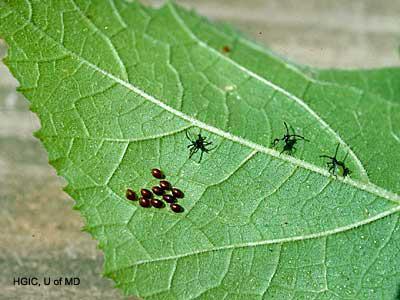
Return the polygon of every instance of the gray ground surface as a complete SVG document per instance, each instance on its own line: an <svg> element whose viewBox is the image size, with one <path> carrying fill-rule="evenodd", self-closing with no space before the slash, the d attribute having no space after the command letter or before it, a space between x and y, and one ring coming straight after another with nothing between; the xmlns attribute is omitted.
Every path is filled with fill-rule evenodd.
<svg viewBox="0 0 400 300"><path fill-rule="evenodd" d="M0 229L0 299L124 299L118 291L112 288L113 282L101 277L102 255L89 235L80 231L83 221L72 208L73 202L62 190L64 183L47 163L47 155L40 143L32 136L32 132L39 127L36 117L28 111L27 102L15 92L16 83L4 65L0 63ZM399 65L398 48L400 37L400 2L396 0L262 0L224 0L220 1L202 0L177 2L196 9L204 15L233 24L260 42L268 45L277 52L299 62L321 67L341 67L348 68ZM76 276L81 278L80 287L14 287L11 282L15 276ZM5 56L5 44L0 41L0 57ZM156 5L162 1L145 1Z"/></svg>

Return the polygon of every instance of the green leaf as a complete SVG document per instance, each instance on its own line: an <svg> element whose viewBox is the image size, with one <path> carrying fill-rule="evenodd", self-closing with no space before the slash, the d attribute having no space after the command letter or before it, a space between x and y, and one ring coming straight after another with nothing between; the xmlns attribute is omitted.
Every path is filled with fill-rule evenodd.
<svg viewBox="0 0 400 300"><path fill-rule="evenodd" d="M400 212L399 151L400 121L399 105L378 93L334 83L321 82L308 76L294 65L249 42L229 28L212 25L207 21L170 3L156 10L118 0L102 1L0 1L0 34L9 44L7 64L20 83L20 90L31 102L31 109L39 116L42 126L37 135L48 150L50 162L68 182L66 190L76 201L76 207L86 219L86 230L96 238L105 256L105 272L125 293L152 299L272 299L394 299L399 285ZM184 214L174 214L168 210L144 209L125 200L125 188L138 189L156 184L149 171L153 167L161 167L171 182L185 191ZM270 147L272 140L283 135L285 120L311 142L297 142L297 152L290 156ZM188 158L186 129L195 134L201 131L216 147L199 163ZM338 142L340 160L349 152L346 164L352 171L350 178L331 177L320 154L332 155ZM232 49L228 54L220 51L226 44Z"/></svg>
<svg viewBox="0 0 400 300"><path fill-rule="evenodd" d="M316 79L321 81L330 82L357 88L367 92L376 94L396 104L400 103L400 67L387 67L389 68L362 70L342 70L338 69L326 70L313 70L312 72Z"/></svg>

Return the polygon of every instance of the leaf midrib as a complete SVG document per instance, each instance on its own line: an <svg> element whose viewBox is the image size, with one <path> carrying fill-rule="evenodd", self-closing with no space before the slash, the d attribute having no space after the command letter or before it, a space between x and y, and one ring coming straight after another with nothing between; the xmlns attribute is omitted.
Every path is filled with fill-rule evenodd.
<svg viewBox="0 0 400 300"><path fill-rule="evenodd" d="M53 43L65 51L65 53L75 58L100 73L139 95L145 99L155 104L176 116L198 127L232 141L240 144L258 152L264 153L274 157L280 159L307 170L317 173L326 177L331 177L331 174L326 170L304 161L285 154L281 154L277 151L258 144L243 138L224 131L216 127L211 126L203 122L189 116L167 105L163 102L150 95L133 85L100 68L74 52L68 49L53 38L40 28L35 25L30 19L28 20L18 12L14 11L25 23L22 27L28 24L32 26L37 31L49 39L53 41ZM371 183L365 183L348 178L338 178L335 179L361 190L365 191L384 199L400 204L400 195L397 194Z"/></svg>

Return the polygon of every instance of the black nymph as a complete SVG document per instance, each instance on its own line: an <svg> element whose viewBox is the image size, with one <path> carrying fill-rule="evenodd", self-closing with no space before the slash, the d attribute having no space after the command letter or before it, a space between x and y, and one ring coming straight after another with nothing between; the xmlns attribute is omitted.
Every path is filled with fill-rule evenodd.
<svg viewBox="0 0 400 300"><path fill-rule="evenodd" d="M188 131L186 131L186 136L187 138L191 143L186 147L190 150L189 159L191 159L193 155L199 151L200 151L200 157L198 162L200 163L202 159L204 151L206 153L207 153L212 150L216 148L215 147L211 148L206 148L211 145L212 145L212 141L207 142L207 137L202 136L199 132L196 139L191 138L189 135Z"/></svg>
<svg viewBox="0 0 400 300"><path fill-rule="evenodd" d="M294 149L295 150L296 150L295 145L298 140L310 141L305 138L295 133L293 127L291 127L293 134L290 134L288 126L286 122L284 122L284 123L286 130L286 134L281 138L277 138L273 140L272 146L275 147L280 141L284 141L284 145L283 149L280 153L286 152L290 154L292 154Z"/></svg>
<svg viewBox="0 0 400 300"><path fill-rule="evenodd" d="M330 173L335 176L338 174L344 177L345 177L351 173L351 171L345 165L345 161L348 155L348 152L342 161L337 160L337 155L340 144L338 143L334 156L323 155L319 156L323 158L327 158L330 160L327 164L329 173Z"/></svg>

